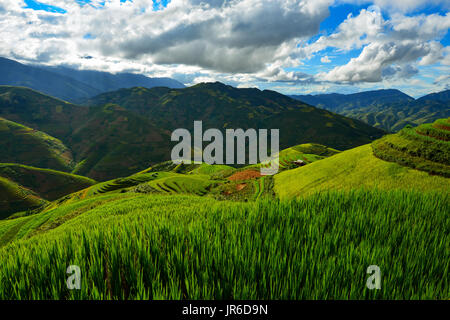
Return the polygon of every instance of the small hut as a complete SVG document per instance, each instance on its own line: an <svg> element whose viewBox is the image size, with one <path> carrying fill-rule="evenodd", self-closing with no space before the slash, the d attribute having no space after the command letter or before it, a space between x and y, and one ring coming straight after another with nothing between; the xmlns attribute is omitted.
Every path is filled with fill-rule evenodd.
<svg viewBox="0 0 450 320"><path fill-rule="evenodd" d="M292 162L292 163L297 166L300 167L306 165L306 164L307 163L302 160L299 159Z"/></svg>

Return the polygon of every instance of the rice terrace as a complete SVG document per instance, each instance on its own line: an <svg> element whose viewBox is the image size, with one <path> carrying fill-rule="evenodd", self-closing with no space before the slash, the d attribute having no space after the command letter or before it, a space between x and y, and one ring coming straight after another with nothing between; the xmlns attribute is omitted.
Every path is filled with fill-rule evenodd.
<svg viewBox="0 0 450 320"><path fill-rule="evenodd" d="M0 53L0 302L31 300L127 300L153 300L170 300L163 308L183 318L260 315L272 319L281 318L270 303L327 300L450 300L450 152L449 7L438 1L434 5L421 1L388 4L383 1L314 1L310 0L164 1L20 1L16 4L0 0L0 36L4 39Z"/></svg>

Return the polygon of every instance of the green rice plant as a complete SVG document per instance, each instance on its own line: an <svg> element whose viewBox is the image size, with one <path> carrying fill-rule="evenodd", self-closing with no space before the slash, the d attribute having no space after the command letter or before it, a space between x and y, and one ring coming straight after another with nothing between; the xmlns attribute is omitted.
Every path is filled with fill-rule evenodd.
<svg viewBox="0 0 450 320"><path fill-rule="evenodd" d="M147 185L162 193L176 194L180 193L195 194L201 196L207 194L209 190L217 184L217 182L213 180L209 179L209 176L203 175L190 175L174 174L169 176L152 181L150 181Z"/></svg>
<svg viewBox="0 0 450 320"><path fill-rule="evenodd" d="M136 195L110 201L85 212L55 228L28 238L13 241L0 249L0 299L446 299L450 297L449 277L450 263L448 247L450 223L448 214L450 207L448 196L437 192L372 191L356 190L347 192L324 192L308 197L285 201L267 200L246 203L217 201L206 197L184 196ZM69 265L79 265L81 272L81 290L68 290L66 286L66 270ZM381 290L369 290L366 286L368 265L378 265L381 270ZM69 215L75 210L66 204L60 208Z"/></svg>
<svg viewBox="0 0 450 320"><path fill-rule="evenodd" d="M425 134L418 129L410 128L404 128L399 133L386 136L372 143L372 147L374 155L379 158L387 161L399 163L399 164L433 174L450 177L450 141L444 141Z"/></svg>
<svg viewBox="0 0 450 320"><path fill-rule="evenodd" d="M364 145L307 165L296 169L282 172L274 176L275 184L274 189L278 197L283 198L301 197L327 190L348 190L360 188L377 188L383 190L395 190L438 191L448 195L450 191L450 180L444 177L431 175L427 173L403 166L395 162L384 161L374 155L371 145Z"/></svg>
<svg viewBox="0 0 450 320"><path fill-rule="evenodd" d="M435 127L435 124L423 124L416 128L416 132L422 135L428 136L433 138L442 140L446 141L450 141L450 131L448 130L441 129L437 127Z"/></svg>

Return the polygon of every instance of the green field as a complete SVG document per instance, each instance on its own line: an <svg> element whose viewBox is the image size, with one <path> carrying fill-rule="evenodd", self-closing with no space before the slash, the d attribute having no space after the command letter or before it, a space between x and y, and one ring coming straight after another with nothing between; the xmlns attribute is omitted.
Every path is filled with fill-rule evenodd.
<svg viewBox="0 0 450 320"><path fill-rule="evenodd" d="M341 152L315 143L298 145L280 151L280 172L273 176L259 176L259 164L239 168L201 163L179 164L168 161L156 164L132 175L97 183L90 179L67 173L15 164L0 164L0 203L7 211L0 214L0 240L0 299L331 299L449 299L450 235L450 181L446 174L449 160L448 123L447 119L413 129L408 127L394 135L388 135L372 143ZM366 288L367 268L370 264L379 266L382 273L381 290L370 290ZM81 270L81 290L68 290L66 268L76 264ZM294 160L304 160L305 166L295 167Z"/></svg>
<svg viewBox="0 0 450 320"><path fill-rule="evenodd" d="M207 197L112 194L100 196L96 202L90 199L66 205L35 216L21 224L24 218L0 222L0 238L12 228L16 228L17 239L0 249L0 299L174 299L447 299L450 295L448 280L449 204L447 197L438 193L358 191L349 193L326 193L292 201L268 201L245 203L216 201ZM365 287L367 266L377 264L383 271L381 290L370 291ZM79 265L82 271L82 290L69 291L66 287L66 269L69 265Z"/></svg>
<svg viewBox="0 0 450 320"><path fill-rule="evenodd" d="M0 219L6 218L14 213L26 210L31 209L37 208L47 203L44 199L40 198L37 194L30 190L25 188L10 180L0 176Z"/></svg>
<svg viewBox="0 0 450 320"><path fill-rule="evenodd" d="M90 186L96 184L96 181L89 178L55 170L38 168L24 165L16 164L0 163L0 177L7 178L35 192L47 200L55 200L63 196Z"/></svg>
<svg viewBox="0 0 450 320"><path fill-rule="evenodd" d="M15 122L0 117L0 149L2 154L1 158L1 162L9 162L25 164L43 168L47 168L69 172L73 169L73 164L72 152L59 140L43 132L35 130Z"/></svg>
<svg viewBox="0 0 450 320"><path fill-rule="evenodd" d="M389 162L379 159L373 155L371 145L365 145L341 153L323 160L296 169L283 172L275 176L275 192L281 199L307 195L326 190L350 190L360 188L390 190L396 189L426 191L435 190L447 196L450 191L450 182L448 178L436 176L432 176L427 173L405 167L393 162Z"/></svg>
<svg viewBox="0 0 450 320"><path fill-rule="evenodd" d="M439 120L432 124L423 125L416 128L408 127L401 130L398 134L386 136L372 143L374 155L383 160L399 163L404 166L427 172L434 175L450 177L450 142L448 138L450 134L450 119L445 120Z"/></svg>
<svg viewBox="0 0 450 320"><path fill-rule="evenodd" d="M0 213L4 218L16 212L32 210L42 205L47 203L47 200L52 201L69 194L93 185L97 182L88 178L54 170L38 168L24 165L0 163L0 177L3 181L0 184L0 200L1 204Z"/></svg>

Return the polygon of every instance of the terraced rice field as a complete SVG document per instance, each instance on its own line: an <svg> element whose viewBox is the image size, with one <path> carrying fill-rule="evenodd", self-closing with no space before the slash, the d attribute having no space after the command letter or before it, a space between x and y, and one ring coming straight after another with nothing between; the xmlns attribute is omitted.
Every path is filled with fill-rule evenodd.
<svg viewBox="0 0 450 320"><path fill-rule="evenodd" d="M450 135L450 124L449 119L436 121L433 125L422 125L416 128L406 127L396 134L386 136L372 143L374 155L381 159L392 162L395 162L408 167L427 172L431 174L440 175L446 177L450 177L450 142L448 138Z"/></svg>

